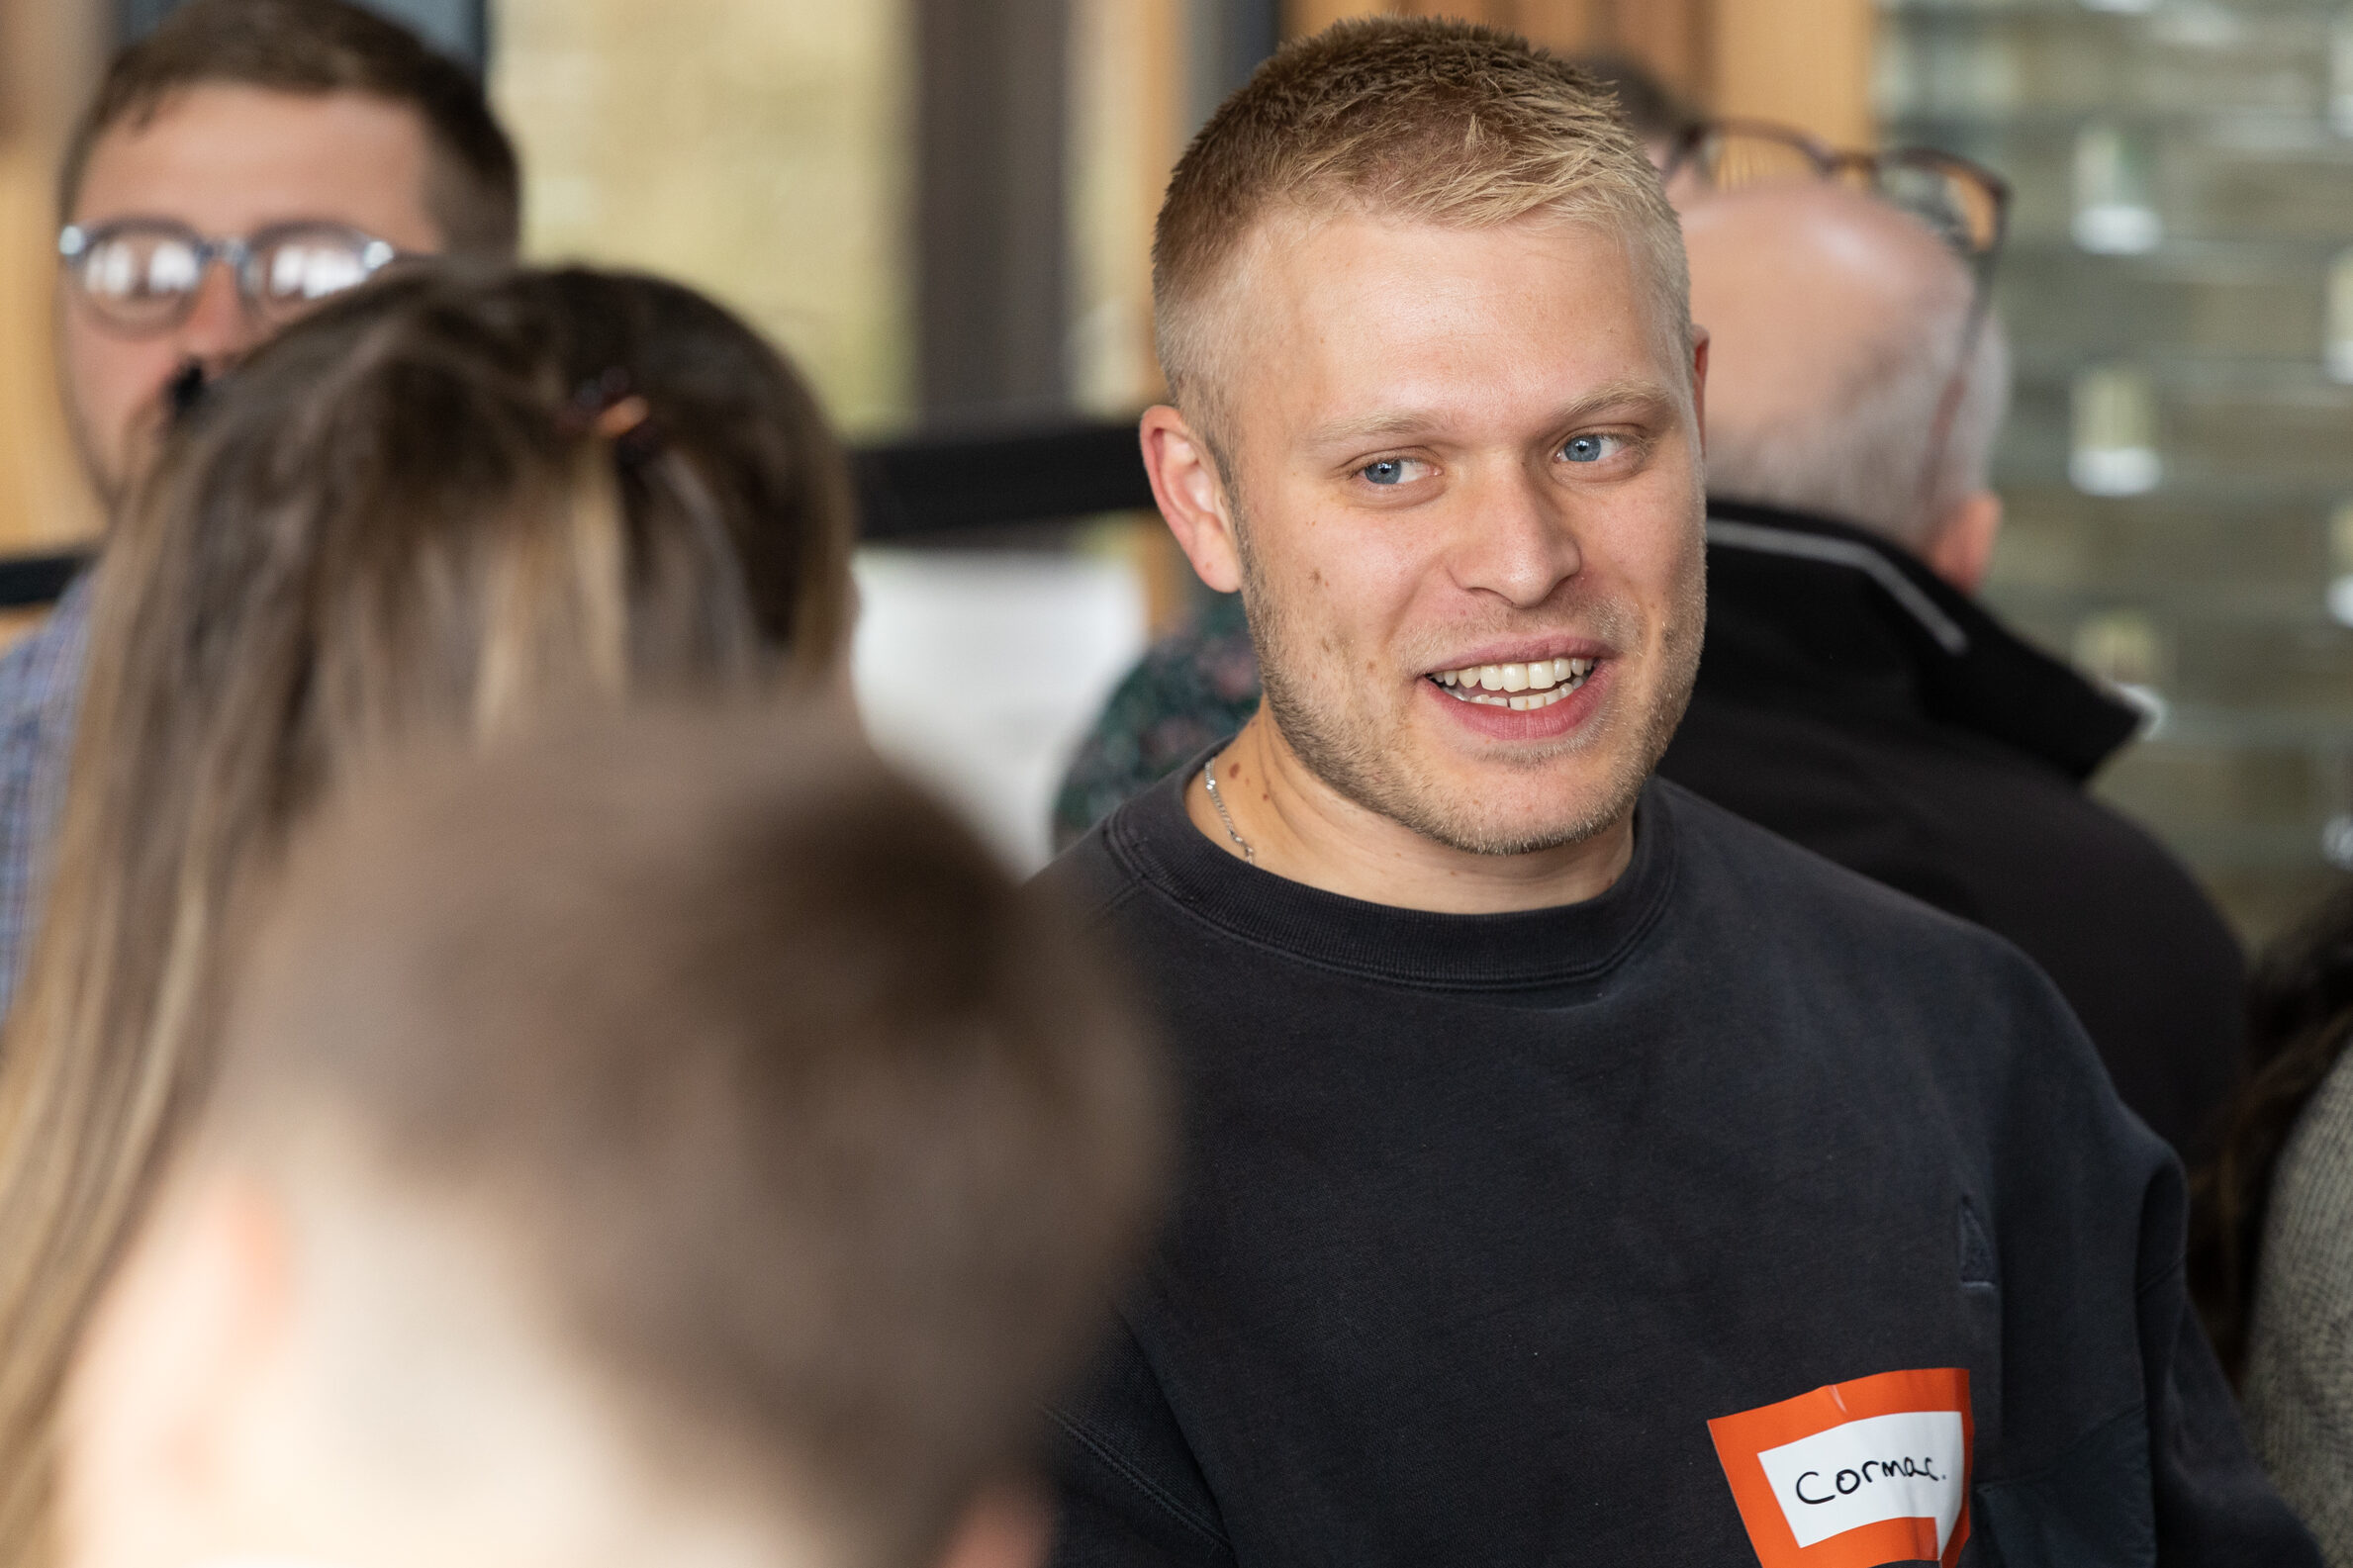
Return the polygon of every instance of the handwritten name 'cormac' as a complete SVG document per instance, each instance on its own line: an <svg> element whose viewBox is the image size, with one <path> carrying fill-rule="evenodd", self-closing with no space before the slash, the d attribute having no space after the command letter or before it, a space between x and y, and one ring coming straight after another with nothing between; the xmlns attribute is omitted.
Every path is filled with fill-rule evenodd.
<svg viewBox="0 0 2353 1568"><path fill-rule="evenodd" d="M1808 1495L1809 1480L1822 1487L1822 1472L1815 1470L1804 1471L1795 1481L1793 1489L1800 1502L1810 1504L1825 1504L1855 1492L1863 1486L1877 1481L1900 1478L1923 1478L1939 1482L1947 1479L1932 1469L1932 1459L1903 1457L1887 1461L1866 1461L1857 1468L1838 1470L1819 1496Z"/></svg>

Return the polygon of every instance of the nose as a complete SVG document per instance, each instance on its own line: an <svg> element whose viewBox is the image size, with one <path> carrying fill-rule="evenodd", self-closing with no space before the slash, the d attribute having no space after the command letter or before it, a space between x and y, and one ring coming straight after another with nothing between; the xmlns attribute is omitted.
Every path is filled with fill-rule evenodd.
<svg viewBox="0 0 2353 1568"><path fill-rule="evenodd" d="M177 344L184 358L203 365L208 376L221 372L250 351L264 333L240 297L232 268L217 261L205 271L189 314L176 331Z"/></svg>
<svg viewBox="0 0 2353 1568"><path fill-rule="evenodd" d="M1561 584L1583 569L1582 554L1561 498L1540 476L1516 465L1466 493L1460 539L1454 553L1453 570L1457 583L1467 591L1490 595L1517 608L1532 608L1545 602Z"/></svg>

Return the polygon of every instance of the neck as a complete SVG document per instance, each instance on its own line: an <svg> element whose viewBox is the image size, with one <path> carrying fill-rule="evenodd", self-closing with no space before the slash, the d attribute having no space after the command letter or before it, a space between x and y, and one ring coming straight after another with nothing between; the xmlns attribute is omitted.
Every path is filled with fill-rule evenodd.
<svg viewBox="0 0 2353 1568"><path fill-rule="evenodd" d="M1632 859L1632 812L1585 840L1519 855L1481 855L1437 842L1343 795L1304 766L1264 706L1213 761L1218 795L1259 869L1317 888L1365 901L1437 913L1504 913L1558 906L1594 897L1614 884ZM1186 785L1187 812L1196 828L1239 860L1243 858L1198 774Z"/></svg>
<svg viewBox="0 0 2353 1568"><path fill-rule="evenodd" d="M220 1446L229 1453L215 1538L248 1560L290 1559L336 1568L626 1568L655 1561L680 1568L800 1568L848 1559L793 1501L792 1477L683 1424L655 1435L643 1411L580 1348L489 1206L459 1211L385 1180L329 1119L277 1179L295 1226L299 1271L281 1331L232 1412Z"/></svg>

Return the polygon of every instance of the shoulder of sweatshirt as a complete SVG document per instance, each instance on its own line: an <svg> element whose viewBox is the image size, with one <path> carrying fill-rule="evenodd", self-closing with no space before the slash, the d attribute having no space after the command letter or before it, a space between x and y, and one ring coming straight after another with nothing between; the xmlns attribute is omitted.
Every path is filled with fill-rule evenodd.
<svg viewBox="0 0 2353 1568"><path fill-rule="evenodd" d="M2095 1049L2063 996L2033 961L2006 939L1830 861L1661 780L1651 789L1673 816L1683 876L1669 926L1679 944L1740 950L1744 958L1728 968L1755 985L1757 975L1803 976L1796 1002L1836 1018L1845 1048L1904 1061L1928 1074L1927 1090L1997 1152L2059 1137L2085 1148L2108 1146L2118 1173L2139 1181L2170 1157L2161 1142L2123 1107Z"/></svg>

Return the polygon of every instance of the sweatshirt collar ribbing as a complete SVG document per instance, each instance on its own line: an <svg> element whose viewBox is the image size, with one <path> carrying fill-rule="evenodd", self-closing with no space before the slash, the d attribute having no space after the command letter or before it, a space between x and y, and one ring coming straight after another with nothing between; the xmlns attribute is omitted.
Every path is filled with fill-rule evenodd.
<svg viewBox="0 0 2353 1568"><path fill-rule="evenodd" d="M1206 753L1122 807L1105 824L1106 847L1123 868L1152 891L1232 936L1323 968L1365 978L1429 989L1493 990L1556 985L1593 979L1620 965L1657 920L1673 880L1676 861L1675 786L1653 779L1638 801L1633 859L1616 883L1593 899L1525 912L1467 915L1399 908L1327 892L1247 865L1203 837L1184 810L1183 791L1208 758Z"/></svg>

